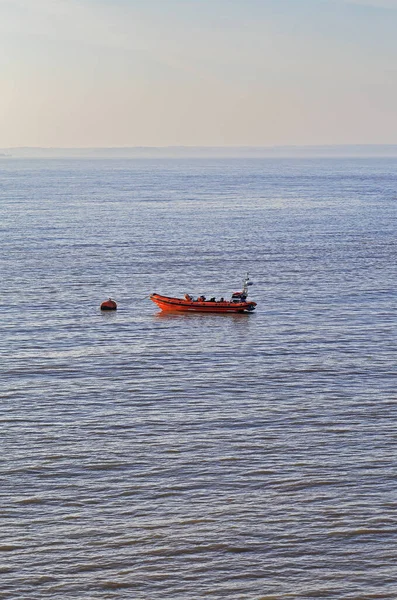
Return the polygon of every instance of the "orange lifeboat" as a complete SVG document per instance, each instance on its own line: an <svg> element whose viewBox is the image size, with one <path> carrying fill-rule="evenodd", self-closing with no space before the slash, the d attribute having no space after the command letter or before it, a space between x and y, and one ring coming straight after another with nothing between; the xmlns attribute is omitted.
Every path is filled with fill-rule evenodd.
<svg viewBox="0 0 397 600"><path fill-rule="evenodd" d="M109 298L101 304L100 309L103 311L116 310L117 308L117 304L113 299Z"/></svg>
<svg viewBox="0 0 397 600"><path fill-rule="evenodd" d="M220 313L248 313L254 311L257 304L255 302L247 300L248 292L248 286L251 284L248 273L243 283L243 290L240 292L235 292L229 301L222 298L217 301L214 297L207 301L205 296L199 296L196 300L186 293L184 298L179 298L164 296L156 293L150 294L150 299L163 311Z"/></svg>

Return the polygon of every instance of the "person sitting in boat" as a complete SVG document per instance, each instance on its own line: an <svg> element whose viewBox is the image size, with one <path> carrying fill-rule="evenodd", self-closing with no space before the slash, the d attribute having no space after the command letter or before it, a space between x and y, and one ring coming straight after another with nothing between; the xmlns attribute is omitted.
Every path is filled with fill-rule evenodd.
<svg viewBox="0 0 397 600"><path fill-rule="evenodd" d="M186 293L184 297L185 297L185 300L190 301L194 300L193 299L190 295Z"/></svg>
<svg viewBox="0 0 397 600"><path fill-rule="evenodd" d="M206 299L207 298L203 295L201 295L198 299L199 301L204 302Z"/></svg>
<svg viewBox="0 0 397 600"><path fill-rule="evenodd" d="M210 302L215 302L216 300L215 296L214 298L213 296L210 300Z"/></svg>
<svg viewBox="0 0 397 600"><path fill-rule="evenodd" d="M224 298L222 296L219 301L220 302L224 302Z"/></svg>

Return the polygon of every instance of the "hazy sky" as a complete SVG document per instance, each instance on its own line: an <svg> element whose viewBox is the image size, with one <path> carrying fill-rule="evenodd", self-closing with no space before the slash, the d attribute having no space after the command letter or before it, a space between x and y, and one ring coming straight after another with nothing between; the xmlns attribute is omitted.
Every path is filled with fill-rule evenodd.
<svg viewBox="0 0 397 600"><path fill-rule="evenodd" d="M397 143L397 0L0 0L0 147L25 146L85 146L250 145L287 145L363 143Z"/></svg>

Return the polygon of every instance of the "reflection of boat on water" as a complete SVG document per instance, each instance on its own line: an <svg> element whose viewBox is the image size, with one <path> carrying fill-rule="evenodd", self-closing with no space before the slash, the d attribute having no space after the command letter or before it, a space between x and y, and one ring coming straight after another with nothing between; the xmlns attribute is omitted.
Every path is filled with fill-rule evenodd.
<svg viewBox="0 0 397 600"><path fill-rule="evenodd" d="M214 297L207 301L203 295L194 300L190 295L186 294L183 299L179 298L165 296L155 293L151 294L150 298L161 310L171 312L190 312L213 313L248 313L254 311L257 303L247 300L248 294L248 288L252 283L249 278L248 272L246 278L244 279L242 291L233 293L230 300L225 300L222 298L218 300Z"/></svg>

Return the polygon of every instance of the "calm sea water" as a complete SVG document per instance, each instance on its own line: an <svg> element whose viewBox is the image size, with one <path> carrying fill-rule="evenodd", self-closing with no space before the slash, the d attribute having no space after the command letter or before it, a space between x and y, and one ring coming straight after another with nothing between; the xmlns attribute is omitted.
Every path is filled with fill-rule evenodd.
<svg viewBox="0 0 397 600"><path fill-rule="evenodd" d="M341 599L397 599L397 369L396 292L397 160L269 160L2 160L0 164L1 313L0 446L0 598L43 599L228 600ZM255 283L251 296L259 305L252 315L162 315L146 296L154 291L168 295L228 295L239 288L247 270ZM118 313L102 314L98 305L110 295L118 301Z"/></svg>

